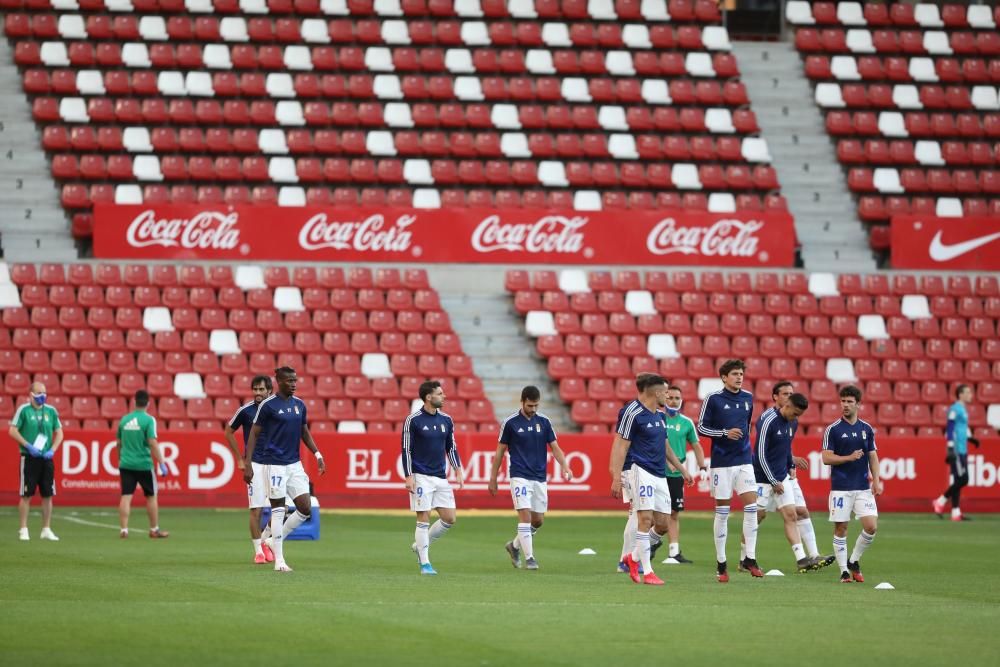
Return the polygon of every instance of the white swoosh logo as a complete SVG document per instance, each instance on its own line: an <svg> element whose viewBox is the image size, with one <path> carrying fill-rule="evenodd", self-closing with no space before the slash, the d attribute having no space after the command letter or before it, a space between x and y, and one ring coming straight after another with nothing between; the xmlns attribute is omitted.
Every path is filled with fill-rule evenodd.
<svg viewBox="0 0 1000 667"><path fill-rule="evenodd" d="M939 262L946 262L969 252L1000 238L1000 232L977 238L951 245L946 245L941 242L942 232L939 230L932 239L929 249L929 254L932 259Z"/></svg>

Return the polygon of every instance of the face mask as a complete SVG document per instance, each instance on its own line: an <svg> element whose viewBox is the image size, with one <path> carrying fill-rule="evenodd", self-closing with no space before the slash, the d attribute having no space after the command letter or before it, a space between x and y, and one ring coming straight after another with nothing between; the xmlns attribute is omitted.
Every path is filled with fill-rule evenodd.
<svg viewBox="0 0 1000 667"><path fill-rule="evenodd" d="M45 404L47 397L45 393L36 394L32 393L31 395L35 402L40 406Z"/></svg>
<svg viewBox="0 0 1000 667"><path fill-rule="evenodd" d="M680 411L683 401L677 408L672 408L668 406L666 407L666 411L669 416L672 417L676 416Z"/></svg>

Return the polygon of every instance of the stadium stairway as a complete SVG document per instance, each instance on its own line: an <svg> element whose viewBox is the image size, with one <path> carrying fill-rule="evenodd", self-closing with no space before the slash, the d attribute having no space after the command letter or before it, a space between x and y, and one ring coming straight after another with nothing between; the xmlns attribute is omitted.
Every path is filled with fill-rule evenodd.
<svg viewBox="0 0 1000 667"><path fill-rule="evenodd" d="M541 409L552 421L557 431L576 431L580 429L570 418L568 407L559 398L558 388L549 377L544 360L534 353L534 344L526 337L523 320L512 307L511 300L503 288L504 273L499 267L477 266L459 266L443 267L427 266L430 283L439 293L441 305L449 315L455 332L460 336L465 353L472 358L476 375L482 380L486 396L492 403L499 423L517 408L521 389L529 383L539 387L543 396Z"/></svg>
<svg viewBox="0 0 1000 667"><path fill-rule="evenodd" d="M5 257L19 261L71 261L77 259L77 251L67 228L66 216L59 200L49 163L41 149L40 131L31 116L31 108L22 90L21 75L14 64L11 46L7 40L0 40L0 90L5 91L0 97L0 191L4 192L0 204L0 243Z"/></svg>
<svg viewBox="0 0 1000 667"><path fill-rule="evenodd" d="M795 223L805 268L810 271L869 272L876 268L863 228L851 199L844 174L839 166L833 145L826 132L822 115L815 105L803 104L811 95L811 87L803 72L800 57L791 43L734 42L733 51L740 63L743 81L747 86L758 121L768 145Z"/></svg>

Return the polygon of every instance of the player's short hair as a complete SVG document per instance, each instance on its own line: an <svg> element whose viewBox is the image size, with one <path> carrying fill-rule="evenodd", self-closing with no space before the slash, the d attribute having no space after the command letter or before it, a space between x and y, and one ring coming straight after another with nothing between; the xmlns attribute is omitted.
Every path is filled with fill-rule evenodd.
<svg viewBox="0 0 1000 667"><path fill-rule="evenodd" d="M283 366L275 369L275 378L281 378L296 374L296 371L292 368L288 366Z"/></svg>
<svg viewBox="0 0 1000 667"><path fill-rule="evenodd" d="M738 359L731 359L726 361L720 366L719 371L720 377L724 377L735 370L744 370L745 372L746 367L743 361Z"/></svg>
<svg viewBox="0 0 1000 667"><path fill-rule="evenodd" d="M271 378L265 375L257 375L252 379L251 384L251 391L256 385L263 384L269 392L272 391L273 384Z"/></svg>
<svg viewBox="0 0 1000 667"><path fill-rule="evenodd" d="M523 388L521 394L521 402L530 401L536 401L540 400L540 391L538 387L530 385Z"/></svg>
<svg viewBox="0 0 1000 667"><path fill-rule="evenodd" d="M668 391L675 391L679 392L683 394L683 390L679 386L670 384L668 387Z"/></svg>
<svg viewBox="0 0 1000 667"><path fill-rule="evenodd" d="M856 402L861 403L863 394L861 390L856 386L852 385L846 385L840 389L839 394L840 398L852 397L855 398Z"/></svg>
<svg viewBox="0 0 1000 667"><path fill-rule="evenodd" d="M793 393L789 398L789 403L794 407L803 411L807 409L809 405L809 401L805 395L800 393Z"/></svg>
<svg viewBox="0 0 1000 667"><path fill-rule="evenodd" d="M418 392L420 400L426 400L428 396L441 386L440 382L436 380L427 380L420 385Z"/></svg>
<svg viewBox="0 0 1000 667"><path fill-rule="evenodd" d="M134 397L135 405L140 408L148 406L150 397L148 392L144 389L140 389L135 392Z"/></svg>
<svg viewBox="0 0 1000 667"><path fill-rule="evenodd" d="M667 385L669 384L667 380L658 374L651 374L644 379L642 391L661 385Z"/></svg>
<svg viewBox="0 0 1000 667"><path fill-rule="evenodd" d="M643 392L646 385L646 381L651 377L656 376L656 373L648 372L642 372L637 374L635 380L635 384L637 392Z"/></svg>
<svg viewBox="0 0 1000 667"><path fill-rule="evenodd" d="M960 396L965 390L970 388L970 385L966 384L959 384L955 389L955 396L956 400L960 398Z"/></svg>
<svg viewBox="0 0 1000 667"><path fill-rule="evenodd" d="M794 386L792 382L787 380L782 380L775 384L772 390L772 397L777 396L781 390L785 387L792 387Z"/></svg>

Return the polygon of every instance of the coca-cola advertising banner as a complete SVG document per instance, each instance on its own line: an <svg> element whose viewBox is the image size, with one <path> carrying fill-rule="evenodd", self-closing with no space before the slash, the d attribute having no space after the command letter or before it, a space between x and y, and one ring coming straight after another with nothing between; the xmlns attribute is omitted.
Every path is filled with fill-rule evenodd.
<svg viewBox="0 0 1000 667"><path fill-rule="evenodd" d="M303 449L303 458L321 505L330 508L408 508L408 500L403 484L400 437L392 434L316 434L315 438L328 466L327 473L319 477L313 456ZM232 453L219 434L200 432L161 432L160 443L170 474L159 479L160 503L167 506L245 507L248 493ZM942 493L950 480L942 443L924 439L888 438L879 439L880 472L886 492L878 501L880 511L930 511L930 500ZM55 458L57 505L115 505L120 496L116 449L112 433L93 431L67 431L64 443ZM621 501L610 497L611 479L608 468L611 437L564 434L559 439L574 477L568 483L558 476L550 456L549 491L550 509L621 509ZM460 433L457 438L466 484L456 495L459 508L509 508L511 503L503 467L498 497L489 496L487 485L496 450L496 436ZM985 440L969 457L970 484L963 493L963 506L970 512L1000 512L1000 439ZM827 507L830 467L822 465L819 438L798 438L795 453L806 458L809 467L798 475L810 508L823 512ZM19 469L17 448L5 447L0 450L0 501L15 504L18 493ZM712 505L707 480L685 491L688 508L707 511ZM687 462L696 477L693 456Z"/></svg>
<svg viewBox="0 0 1000 667"><path fill-rule="evenodd" d="M943 218L931 216L897 215L891 219L891 260L894 269L928 269L949 270L1000 271L1000 217L977 217Z"/></svg>
<svg viewBox="0 0 1000 667"><path fill-rule="evenodd" d="M684 264L738 266L792 266L795 236L791 217L784 213L744 213L724 214L678 211L554 211L523 209L405 209L250 206L95 205L94 255L99 258L418 262L613 264Z"/></svg>

